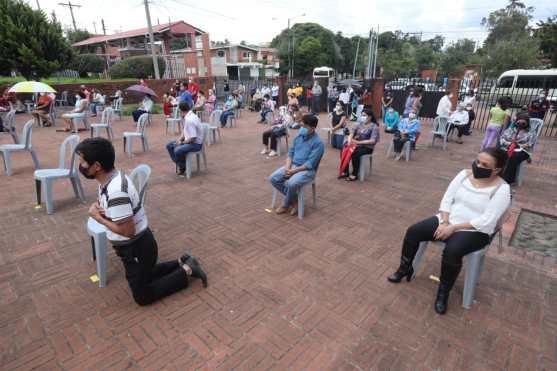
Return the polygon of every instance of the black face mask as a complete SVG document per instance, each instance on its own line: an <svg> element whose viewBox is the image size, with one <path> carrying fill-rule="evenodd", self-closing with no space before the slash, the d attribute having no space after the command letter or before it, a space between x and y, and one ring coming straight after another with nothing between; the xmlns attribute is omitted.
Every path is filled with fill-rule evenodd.
<svg viewBox="0 0 557 371"><path fill-rule="evenodd" d="M476 179L483 179L491 177L493 170L491 169L484 168L478 167L477 163L475 160L472 164L472 169L473 177Z"/></svg>
<svg viewBox="0 0 557 371"><path fill-rule="evenodd" d="M89 168L87 168L83 167L80 163L79 168L79 170L82 175L87 179L95 179L95 175L92 175L88 174L88 172Z"/></svg>

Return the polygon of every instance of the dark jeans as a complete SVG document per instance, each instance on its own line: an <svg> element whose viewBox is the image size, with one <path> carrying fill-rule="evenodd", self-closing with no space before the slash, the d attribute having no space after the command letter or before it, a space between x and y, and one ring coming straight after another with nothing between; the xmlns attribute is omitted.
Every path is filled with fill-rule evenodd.
<svg viewBox="0 0 557 371"><path fill-rule="evenodd" d="M337 149L342 150L344 146L344 134L333 134L332 133L331 142L332 147Z"/></svg>
<svg viewBox="0 0 557 371"><path fill-rule="evenodd" d="M465 134L466 130L466 125L450 125L449 132L448 131L449 136L452 132L452 131L456 129L457 131L457 137L460 138Z"/></svg>
<svg viewBox="0 0 557 371"><path fill-rule="evenodd" d="M273 112L268 108L263 108L262 110L261 108L260 114L261 118L260 119L261 122L264 122L266 118L266 116L269 112Z"/></svg>
<svg viewBox="0 0 557 371"><path fill-rule="evenodd" d="M230 109L231 110L226 111L221 114L220 121L222 127L225 127L229 116L233 116L234 114L234 110Z"/></svg>
<svg viewBox="0 0 557 371"><path fill-rule="evenodd" d="M502 175L502 177L507 183L511 184L515 182L518 168L521 162L527 160L530 156L526 152L522 151L517 152L515 151L511 157L507 161L507 163Z"/></svg>
<svg viewBox="0 0 557 371"><path fill-rule="evenodd" d="M137 304L142 305L147 305L176 292L188 286L188 278L185 271L176 260L157 264L158 249L156 241L150 229L147 229L140 238L126 246L115 246L115 251L122 261L125 269L125 275L132 292L133 297Z"/></svg>
<svg viewBox="0 0 557 371"><path fill-rule="evenodd" d="M320 110L321 97L320 95L316 95L312 97L312 107L311 111L316 114L319 114Z"/></svg>
<svg viewBox="0 0 557 371"><path fill-rule="evenodd" d="M480 232L459 231L450 236L445 242L445 247L442 254L441 283L448 291L452 288L462 265L462 258L469 253L480 250L489 244L491 238L487 234ZM402 256L412 262L419 248L420 242L427 241L433 241L434 234L439 225L438 217L434 216L421 221L409 227L405 235L402 248ZM453 273L456 269L456 274L447 274L447 267L452 267Z"/></svg>
<svg viewBox="0 0 557 371"><path fill-rule="evenodd" d="M398 138L394 138L393 141L394 145L394 149L395 153L401 153L403 147L406 142L409 141L408 137L400 137Z"/></svg>
<svg viewBox="0 0 557 371"><path fill-rule="evenodd" d="M139 118L142 114L146 113L148 112L140 109L136 110L135 109L132 113L133 118L134 122L137 122Z"/></svg>
<svg viewBox="0 0 557 371"><path fill-rule="evenodd" d="M263 145L267 146L270 140L270 149L274 151L276 151L277 147L277 136L273 133L272 128L268 130L264 131L262 136L263 144Z"/></svg>
<svg viewBox="0 0 557 371"><path fill-rule="evenodd" d="M359 173L360 164L360 160L362 156L368 154L372 154L374 149L366 146L357 146L353 153L352 154L351 160L352 166L352 174L354 177L358 177ZM345 170L345 175L348 176L349 174L349 166L347 166Z"/></svg>
<svg viewBox="0 0 557 371"><path fill-rule="evenodd" d="M170 141L166 147L168 152L173 162L175 162L181 172L185 169L185 162L186 156L188 152L196 152L202 149L202 145L194 143L186 144L177 144L176 141Z"/></svg>

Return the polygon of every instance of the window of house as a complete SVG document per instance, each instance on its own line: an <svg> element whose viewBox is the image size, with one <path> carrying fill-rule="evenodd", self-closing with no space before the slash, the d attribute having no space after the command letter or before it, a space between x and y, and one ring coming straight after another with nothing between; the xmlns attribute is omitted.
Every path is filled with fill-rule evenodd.
<svg viewBox="0 0 557 371"><path fill-rule="evenodd" d="M221 50L220 50L218 51L217 52L217 56L220 57L225 57L225 51Z"/></svg>
<svg viewBox="0 0 557 371"><path fill-rule="evenodd" d="M175 38L171 40L170 41L170 50L172 50L191 49L191 34L187 34L183 37L179 38Z"/></svg>
<svg viewBox="0 0 557 371"><path fill-rule="evenodd" d="M196 49L203 49L203 44L202 37L201 35L197 35L196 37L195 35L195 45Z"/></svg>
<svg viewBox="0 0 557 371"><path fill-rule="evenodd" d="M196 68L194 67L191 68L191 73L194 74L196 74Z"/></svg>
<svg viewBox="0 0 557 371"><path fill-rule="evenodd" d="M203 52L202 51L198 51L197 54L198 57L202 57L203 56Z"/></svg>
<svg viewBox="0 0 557 371"><path fill-rule="evenodd" d="M243 58L250 58L251 56L251 52L243 52Z"/></svg>

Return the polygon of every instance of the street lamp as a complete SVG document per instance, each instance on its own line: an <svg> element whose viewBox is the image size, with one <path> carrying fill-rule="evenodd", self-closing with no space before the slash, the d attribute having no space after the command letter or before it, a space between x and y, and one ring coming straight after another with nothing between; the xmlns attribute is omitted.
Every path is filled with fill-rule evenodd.
<svg viewBox="0 0 557 371"><path fill-rule="evenodd" d="M290 69L289 73L290 79L291 81L293 79L294 67L294 51L295 47L294 40L294 36L293 34L291 38L290 36L290 26L291 20L294 20L295 18L302 17L306 15L307 14L303 13L302 14L289 18L288 19L288 24L289 50L289 62Z"/></svg>

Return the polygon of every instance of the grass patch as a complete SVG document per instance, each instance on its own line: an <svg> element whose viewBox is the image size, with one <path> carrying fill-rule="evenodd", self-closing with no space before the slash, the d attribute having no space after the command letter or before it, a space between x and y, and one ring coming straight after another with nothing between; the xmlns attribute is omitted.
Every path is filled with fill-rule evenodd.
<svg viewBox="0 0 557 371"><path fill-rule="evenodd" d="M135 81L139 80L134 78L112 80L112 79L85 78L59 77L48 77L50 78L41 79L38 81L48 84L82 84L105 83L112 83L120 81ZM0 77L0 86L5 85L11 85L22 81L26 81L26 79L20 76L16 77Z"/></svg>
<svg viewBox="0 0 557 371"><path fill-rule="evenodd" d="M127 104L122 106L122 115L125 116L131 116L133 111L137 109L139 106L139 104ZM162 106L158 104L154 104L152 109L152 113L155 114L161 114L163 113Z"/></svg>

